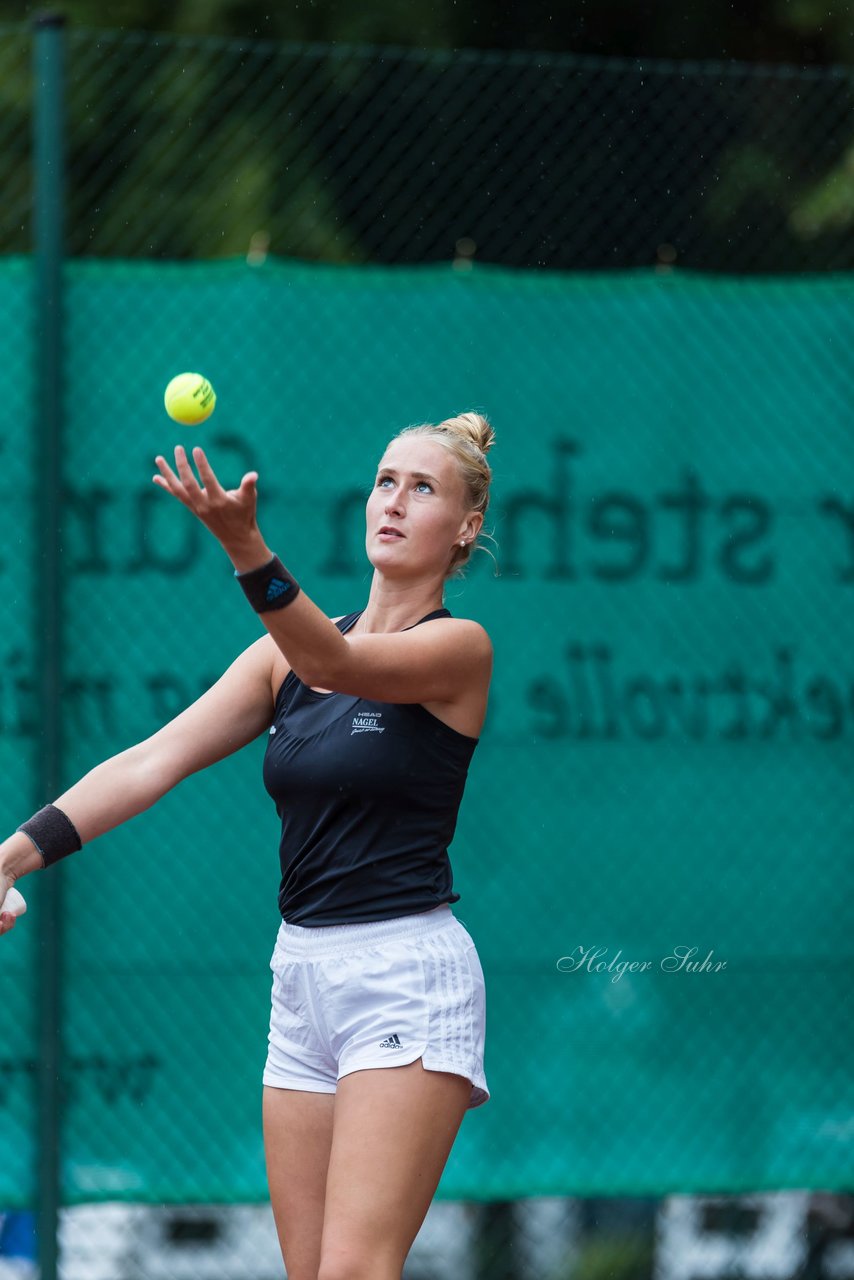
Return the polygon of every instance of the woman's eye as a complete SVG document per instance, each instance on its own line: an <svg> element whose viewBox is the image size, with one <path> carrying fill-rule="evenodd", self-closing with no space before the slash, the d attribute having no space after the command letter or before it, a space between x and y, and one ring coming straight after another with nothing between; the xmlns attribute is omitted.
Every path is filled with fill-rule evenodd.
<svg viewBox="0 0 854 1280"><path fill-rule="evenodd" d="M386 487L389 483L394 484L393 476L388 475L378 477L376 487L381 488ZM418 481L415 485L416 490L425 489L429 492L433 493L432 485L426 481Z"/></svg>

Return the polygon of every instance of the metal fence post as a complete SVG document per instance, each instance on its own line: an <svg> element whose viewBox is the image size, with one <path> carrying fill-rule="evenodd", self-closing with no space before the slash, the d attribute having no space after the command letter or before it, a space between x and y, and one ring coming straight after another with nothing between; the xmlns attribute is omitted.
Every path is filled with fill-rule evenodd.
<svg viewBox="0 0 854 1280"><path fill-rule="evenodd" d="M62 785L62 615L60 555L62 408L62 286L64 241L64 17L46 12L34 18L33 65L34 87L33 124L33 246L35 277L36 447L37 473L33 476L37 558L34 570L37 672L40 734L36 741L35 773L38 805L56 797ZM60 1139L60 1096L62 1071L61 966L62 876L51 873L39 881L40 928L38 1017L39 1035L38 1100L39 1105L38 1234L40 1280L56 1280L58 1265L58 1230L61 1166Z"/></svg>
<svg viewBox="0 0 854 1280"><path fill-rule="evenodd" d="M512 1201L492 1201L483 1203L480 1208L476 1250L476 1275L479 1280L517 1280L519 1273L518 1261L515 1253L516 1227L514 1216L514 1205Z"/></svg>

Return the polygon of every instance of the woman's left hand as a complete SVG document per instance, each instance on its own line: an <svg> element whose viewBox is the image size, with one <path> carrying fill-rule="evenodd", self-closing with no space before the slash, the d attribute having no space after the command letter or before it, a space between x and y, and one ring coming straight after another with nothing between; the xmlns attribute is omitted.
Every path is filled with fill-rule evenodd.
<svg viewBox="0 0 854 1280"><path fill-rule="evenodd" d="M264 547L256 519L258 473L253 471L244 475L238 489L226 490L221 486L202 449L198 447L193 449L193 456L202 484L197 479L182 445L175 447L176 472L172 469L163 456L158 455L155 460L160 474L153 477L154 483L169 492L187 507L221 543L232 559L241 558L248 551L253 559L256 545Z"/></svg>

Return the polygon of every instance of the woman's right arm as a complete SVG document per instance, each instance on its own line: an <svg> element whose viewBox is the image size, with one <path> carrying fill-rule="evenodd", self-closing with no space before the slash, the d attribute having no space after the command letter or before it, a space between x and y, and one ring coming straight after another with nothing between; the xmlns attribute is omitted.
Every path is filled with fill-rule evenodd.
<svg viewBox="0 0 854 1280"><path fill-rule="evenodd" d="M281 671L280 655L271 637L264 635L240 655L217 682L192 705L149 738L96 766L53 802L71 820L84 845L150 807L182 779L235 752L261 734L272 722L274 708L273 679L274 662ZM17 831L0 845L0 902L16 879L42 867L42 858L27 836ZM11 927L0 922L0 934Z"/></svg>

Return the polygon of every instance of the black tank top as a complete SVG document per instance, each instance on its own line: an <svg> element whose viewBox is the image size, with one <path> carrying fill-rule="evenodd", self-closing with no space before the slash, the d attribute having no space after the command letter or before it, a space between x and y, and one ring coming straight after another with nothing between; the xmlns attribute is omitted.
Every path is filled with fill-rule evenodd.
<svg viewBox="0 0 854 1280"><path fill-rule="evenodd" d="M468 768L478 740L459 733L418 704L394 704L335 693L317 694L290 672L279 690L264 761L263 780L281 819L279 907L284 921L305 926L377 921L426 911L438 905L460 900L453 888L448 848L453 837ZM336 623L344 634L361 615L357 611ZM447 609L439 609L416 623L451 616Z"/></svg>

